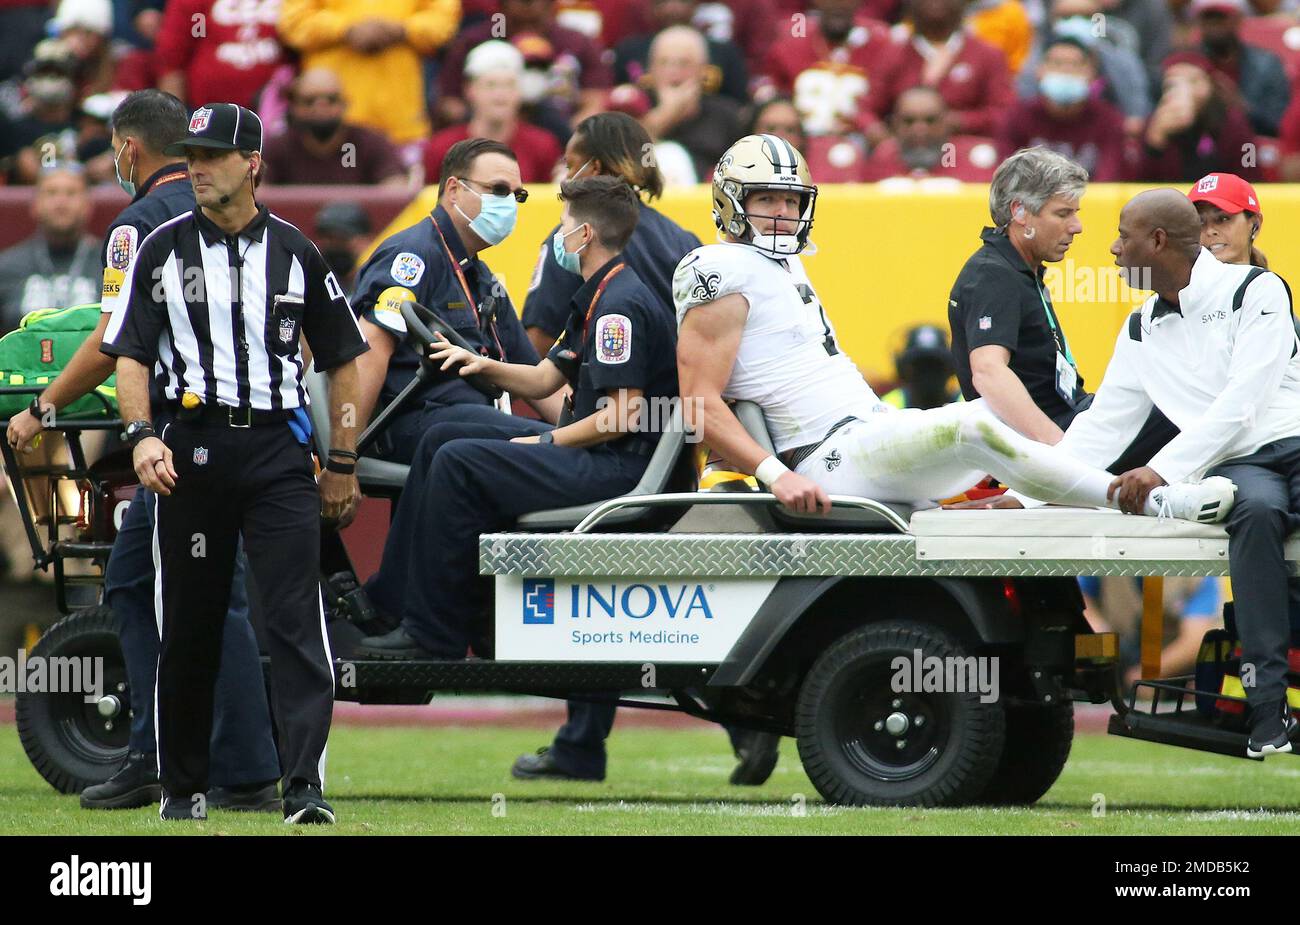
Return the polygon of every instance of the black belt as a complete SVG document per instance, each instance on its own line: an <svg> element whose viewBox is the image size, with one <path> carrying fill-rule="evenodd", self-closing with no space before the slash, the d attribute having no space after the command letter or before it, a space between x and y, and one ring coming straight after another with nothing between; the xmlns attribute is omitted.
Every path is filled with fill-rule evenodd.
<svg viewBox="0 0 1300 925"><path fill-rule="evenodd" d="M185 408L178 402L170 402L169 406L177 421L229 426L237 428L244 428L285 422L294 418L294 409L263 410L246 407L234 407L221 404L201 404L193 408Z"/></svg>
<svg viewBox="0 0 1300 925"><path fill-rule="evenodd" d="M657 439L648 439L636 437L625 438L614 444L611 448L621 452L648 458L654 454L658 444Z"/></svg>
<svg viewBox="0 0 1300 925"><path fill-rule="evenodd" d="M854 416L847 416L834 424L827 432L823 438L815 443L805 445L788 450L781 454L781 459L789 469L794 470L805 460L812 455L835 433L844 426L851 422L859 420Z"/></svg>

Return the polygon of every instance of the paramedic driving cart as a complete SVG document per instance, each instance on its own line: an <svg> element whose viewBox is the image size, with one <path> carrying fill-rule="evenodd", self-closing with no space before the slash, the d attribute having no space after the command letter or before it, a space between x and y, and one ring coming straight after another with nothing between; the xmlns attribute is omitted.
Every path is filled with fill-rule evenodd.
<svg viewBox="0 0 1300 925"><path fill-rule="evenodd" d="M139 244L101 350L117 358L119 404L140 482L159 495L154 549L159 566L155 598L161 631L156 703L163 819L204 818L215 675L236 547L241 534L265 608L283 778L286 822L334 822L334 813L321 794L333 696L333 675L318 584L320 517L343 519L357 502L355 427L345 425L344 407L356 401L356 357L368 348L341 289L312 242L254 200L253 177L261 158L262 126L256 114L235 104L209 104L194 112L187 134L166 151L186 155L198 208L160 225ZM333 442L317 487L309 445L300 334L305 337L317 367L329 371ZM150 372L163 399L150 408Z"/></svg>

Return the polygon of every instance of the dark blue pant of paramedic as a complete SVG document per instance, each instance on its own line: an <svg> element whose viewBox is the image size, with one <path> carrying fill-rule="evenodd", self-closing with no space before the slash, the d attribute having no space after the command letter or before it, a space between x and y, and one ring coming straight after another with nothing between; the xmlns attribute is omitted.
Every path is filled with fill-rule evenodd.
<svg viewBox="0 0 1300 925"><path fill-rule="evenodd" d="M402 412L395 416L376 439L374 450L366 453L388 461L404 464L410 464L423 437L433 425L450 421L477 422L495 424L515 420L529 420L508 415L489 404L448 404L430 401Z"/></svg>
<svg viewBox="0 0 1300 925"><path fill-rule="evenodd" d="M259 649L249 618L243 551L238 555L222 644L221 663L215 695L214 721L211 739L211 784L231 786L275 780L281 773L272 735ZM155 574L153 548L156 496L141 487L127 510L112 549L105 575L105 596L116 617L129 681L132 718L129 749L149 753L156 751L155 714L155 690L159 637L155 605Z"/></svg>
<svg viewBox="0 0 1300 925"><path fill-rule="evenodd" d="M400 612L405 629L420 645L440 658L464 657L473 620L491 599L478 574L479 535L509 527L524 513L608 499L632 490L643 474L649 457L601 446L584 449L508 442L510 437L550 430L550 424L511 418L500 423L452 422L435 425L420 441L386 549L380 576L406 577Z"/></svg>
<svg viewBox="0 0 1300 925"><path fill-rule="evenodd" d="M1300 583L1291 577L1283 549L1286 538L1300 526L1300 437L1290 437L1267 444L1253 454L1228 461L1212 469L1209 474L1229 477L1237 486L1234 506L1226 522L1237 634L1242 642L1242 665L1255 665L1255 684L1245 689L1252 707L1286 698L1289 642L1291 635L1289 612L1300 598Z"/></svg>

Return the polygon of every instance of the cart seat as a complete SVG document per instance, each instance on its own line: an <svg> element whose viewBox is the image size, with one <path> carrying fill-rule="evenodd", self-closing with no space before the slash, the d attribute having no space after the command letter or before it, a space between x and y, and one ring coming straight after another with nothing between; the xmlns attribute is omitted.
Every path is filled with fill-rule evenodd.
<svg viewBox="0 0 1300 925"><path fill-rule="evenodd" d="M671 490L670 485L685 446L686 431L680 402L674 402L672 413L660 435L658 442L640 481L624 498L663 493ZM516 526L521 531L538 532L572 530L603 501L525 514L518 519ZM602 527L627 526L641 520L647 512L647 508L628 507L612 512L600 521Z"/></svg>
<svg viewBox="0 0 1300 925"><path fill-rule="evenodd" d="M361 490L365 495L393 497L400 493L405 485L409 469L407 465L362 456L357 460L356 473ZM309 410L313 426L314 440L319 454L323 459L330 446L330 428L327 375L316 370L313 363L304 373L304 382L310 403Z"/></svg>
<svg viewBox="0 0 1300 925"><path fill-rule="evenodd" d="M869 510L854 508L835 508L827 515L794 513L779 505L773 505L772 510L773 517L781 526L796 530L820 530L898 533L898 527L879 514ZM732 411L751 437L770 454L776 453L761 407L750 401L736 401L732 407ZM916 508L903 503L881 502L900 516L906 523Z"/></svg>

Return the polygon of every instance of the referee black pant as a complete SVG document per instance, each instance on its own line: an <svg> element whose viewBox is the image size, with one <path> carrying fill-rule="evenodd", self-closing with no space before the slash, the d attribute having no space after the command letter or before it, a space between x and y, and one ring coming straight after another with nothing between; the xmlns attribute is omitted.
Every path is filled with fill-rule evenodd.
<svg viewBox="0 0 1300 925"><path fill-rule="evenodd" d="M163 791L180 799L207 792L209 784L209 745L213 716L214 692L238 539L242 532L247 558L262 602L271 664L273 713L278 727L281 771L285 783L298 778L322 786L326 744L332 715L333 675L319 587L319 498L311 457L284 422L244 428L180 421L166 425L161 436L173 453L178 480L170 495L158 497L154 553L157 570L155 601L161 636L156 698L159 769Z"/></svg>

